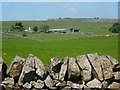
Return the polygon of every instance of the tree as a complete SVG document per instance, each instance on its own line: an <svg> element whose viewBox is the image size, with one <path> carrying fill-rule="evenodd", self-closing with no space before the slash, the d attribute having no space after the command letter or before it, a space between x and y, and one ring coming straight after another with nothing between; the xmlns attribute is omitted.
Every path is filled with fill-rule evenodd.
<svg viewBox="0 0 120 90"><path fill-rule="evenodd" d="M60 16L59 19L62 19Z"/></svg>
<svg viewBox="0 0 120 90"><path fill-rule="evenodd" d="M34 31L38 31L38 27L36 26L34 26L33 29Z"/></svg>
<svg viewBox="0 0 120 90"><path fill-rule="evenodd" d="M21 22L17 22L17 24L16 22L14 26L12 26L12 29L17 30L23 31L24 30L23 25Z"/></svg>
<svg viewBox="0 0 120 90"><path fill-rule="evenodd" d="M13 32L15 28L12 24L11 29Z"/></svg>
<svg viewBox="0 0 120 90"><path fill-rule="evenodd" d="M47 25L43 25L42 27L41 25L41 29L44 31L42 32L45 32L51 28Z"/></svg>
<svg viewBox="0 0 120 90"><path fill-rule="evenodd" d="M96 17L96 19L99 19L99 17Z"/></svg>
<svg viewBox="0 0 120 90"><path fill-rule="evenodd" d="M111 31L113 33L120 33L120 23L114 23L113 26L108 30Z"/></svg>
<svg viewBox="0 0 120 90"><path fill-rule="evenodd" d="M18 22L14 25L17 26L23 27L23 24L20 22Z"/></svg>

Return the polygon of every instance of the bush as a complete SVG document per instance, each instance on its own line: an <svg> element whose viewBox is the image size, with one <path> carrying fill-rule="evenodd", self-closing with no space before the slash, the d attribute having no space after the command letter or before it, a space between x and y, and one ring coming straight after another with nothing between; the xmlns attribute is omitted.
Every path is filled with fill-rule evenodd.
<svg viewBox="0 0 120 90"><path fill-rule="evenodd" d="M43 25L42 27L41 25L41 29L42 29L44 33L51 28L47 25Z"/></svg>
<svg viewBox="0 0 120 90"><path fill-rule="evenodd" d="M38 27L36 26L34 26L33 29L36 33L38 31Z"/></svg>
<svg viewBox="0 0 120 90"><path fill-rule="evenodd" d="M113 24L113 26L108 30L111 31L113 33L120 33L120 23L117 23Z"/></svg>
<svg viewBox="0 0 120 90"><path fill-rule="evenodd" d="M27 36L24 32L22 35L22 37L26 37Z"/></svg>

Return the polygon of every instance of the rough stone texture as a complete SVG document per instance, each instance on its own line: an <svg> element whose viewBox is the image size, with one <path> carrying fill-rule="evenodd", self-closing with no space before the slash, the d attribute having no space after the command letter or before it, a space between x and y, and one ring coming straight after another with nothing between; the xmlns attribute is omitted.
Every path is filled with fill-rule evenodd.
<svg viewBox="0 0 120 90"><path fill-rule="evenodd" d="M16 56L12 62L10 66L7 70L7 74L12 77L15 78L17 78L18 79L21 73L23 66L25 62L25 59L19 56Z"/></svg>
<svg viewBox="0 0 120 90"><path fill-rule="evenodd" d="M77 56L76 58L72 58L66 57L63 64L62 65L61 58L56 57L51 59L50 65L50 68L49 68L42 63L37 57L30 54L28 58L26 60L18 56L17 55L11 64L7 72L8 74L5 79L0 85L1 86L2 86L7 90L32 90L47 89L58 90L70 89L89 90L95 88L95 90L97 90L97 88L102 89L108 89L106 88L113 89L120 88L120 63L114 64L110 61L108 57L104 55L105 56L99 56L96 54L92 54ZM0 59L0 69L4 74L3 70L5 70L3 66L3 62L4 63L2 59ZM20 73L21 71L21 75Z"/></svg>
<svg viewBox="0 0 120 90"><path fill-rule="evenodd" d="M3 81L6 76L6 72L7 66L4 62L2 58L0 58L0 83Z"/></svg>
<svg viewBox="0 0 120 90"><path fill-rule="evenodd" d="M27 82L23 85L24 88L29 89L33 86Z"/></svg>
<svg viewBox="0 0 120 90"><path fill-rule="evenodd" d="M114 82L107 87L110 89L115 89L120 88L120 83Z"/></svg>
<svg viewBox="0 0 120 90"><path fill-rule="evenodd" d="M120 71L118 72L114 72L114 79L116 80L120 80Z"/></svg>
<svg viewBox="0 0 120 90"><path fill-rule="evenodd" d="M95 78L96 79L94 79L91 81L87 83L87 86L90 88L102 88L102 84L99 80Z"/></svg>
<svg viewBox="0 0 120 90"><path fill-rule="evenodd" d="M72 90L71 87L67 86L63 87L61 87L60 90Z"/></svg>
<svg viewBox="0 0 120 90"><path fill-rule="evenodd" d="M46 68L42 61L40 60L36 57L34 57L35 59L35 64L36 74L41 78L39 79L44 80L46 78L47 72Z"/></svg>
<svg viewBox="0 0 120 90"><path fill-rule="evenodd" d="M110 82L111 81L104 81L103 80L102 85L105 90L108 86Z"/></svg>
<svg viewBox="0 0 120 90"><path fill-rule="evenodd" d="M7 87L5 86L9 87L13 88L15 84L14 80L15 79L11 78L7 77L9 78L5 78L1 85L5 87Z"/></svg>
<svg viewBox="0 0 120 90"><path fill-rule="evenodd" d="M66 86L66 82L64 80L63 82L59 82L55 85L59 87L61 86L62 87Z"/></svg>
<svg viewBox="0 0 120 90"><path fill-rule="evenodd" d="M94 77L102 81L103 80L103 76L102 72L101 63L99 57L97 53L93 54L87 54L88 57L92 65L92 69L93 67L92 72L94 76Z"/></svg>
<svg viewBox="0 0 120 90"><path fill-rule="evenodd" d="M60 81L64 81L65 80L66 72L67 74L68 62L68 58L65 58L64 62L61 67L61 69L59 75L59 79Z"/></svg>
<svg viewBox="0 0 120 90"><path fill-rule="evenodd" d="M30 83L34 88L41 89L44 87L44 82L40 80L37 80L37 82L33 81L30 82Z"/></svg>
<svg viewBox="0 0 120 90"><path fill-rule="evenodd" d="M46 79L44 81L46 86L49 87L49 88L54 86L56 84L54 82L49 75L48 75Z"/></svg>
<svg viewBox="0 0 120 90"><path fill-rule="evenodd" d="M84 89L82 90L93 90L88 87L89 86L84 85L83 86Z"/></svg>
<svg viewBox="0 0 120 90"><path fill-rule="evenodd" d="M111 62L114 66L115 65L119 63L118 60L117 60L114 58L108 55L107 56L107 57Z"/></svg>
<svg viewBox="0 0 120 90"><path fill-rule="evenodd" d="M120 63L119 63L115 65L113 69L113 71L120 71Z"/></svg>
<svg viewBox="0 0 120 90"><path fill-rule="evenodd" d="M58 80L59 78L59 74L62 63L61 61L62 59L58 57L54 57L56 58L52 58L50 61L49 70L50 68L50 74L54 79Z"/></svg>
<svg viewBox="0 0 120 90"><path fill-rule="evenodd" d="M91 80L91 74L92 68L86 56L87 55L80 55L82 56L78 56L76 57L78 65L79 65L82 70L81 73L82 78L84 81L88 81Z"/></svg>
<svg viewBox="0 0 120 90"><path fill-rule="evenodd" d="M76 64L76 59L72 57L71 58L67 58L69 59L68 72L68 80L72 80L75 81L80 79L81 72L79 67L77 63Z"/></svg>
<svg viewBox="0 0 120 90"><path fill-rule="evenodd" d="M70 87L78 89L81 89L85 86L84 85L76 83L70 82L72 81L67 81L67 85Z"/></svg>
<svg viewBox="0 0 120 90"><path fill-rule="evenodd" d="M34 59L35 59L33 55L31 53L28 58L27 58L24 66L23 67L21 74L19 78L18 84L21 85L25 84L27 82L34 81L35 79L35 67L34 69L35 65Z"/></svg>
<svg viewBox="0 0 120 90"><path fill-rule="evenodd" d="M103 71L104 79L104 80L109 79L113 77L113 74L112 65L109 59L108 59L104 56L100 56L101 61L100 59Z"/></svg>

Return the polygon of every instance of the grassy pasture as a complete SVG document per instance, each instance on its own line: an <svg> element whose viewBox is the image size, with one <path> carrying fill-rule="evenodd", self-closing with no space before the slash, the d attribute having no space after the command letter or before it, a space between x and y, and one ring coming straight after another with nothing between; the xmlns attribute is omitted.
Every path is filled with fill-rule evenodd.
<svg viewBox="0 0 120 90"><path fill-rule="evenodd" d="M6 62L8 66L16 55L23 56L25 58L27 58L30 53L37 56L39 58L47 65L50 59L50 58L58 56L63 58L64 57L68 56L70 57L74 57L76 56L85 54L90 53L96 53L96 52L100 55L110 55L117 59L118 59L118 37L116 36L112 37L102 37L88 38L84 38L69 40L61 40L40 42L32 40L22 39L3 39L2 44L3 46L2 51L2 54L3 58Z"/></svg>
<svg viewBox="0 0 120 90"><path fill-rule="evenodd" d="M50 21L43 21L45 22L41 21L21 21L23 24L25 28L36 26L41 27L39 26L45 25L49 25L51 29L52 28L69 28L80 29L82 31L92 32L96 34L113 34L107 30L117 21L115 20L114 19L110 21L109 19L101 19L97 20L97 23L95 19L60 19L62 20ZM13 25L17 22L19 21L9 21L11 22L4 21L2 24L3 31L8 30L10 29L11 25Z"/></svg>
<svg viewBox="0 0 120 90"><path fill-rule="evenodd" d="M85 37L89 36L94 35L99 35L114 34L108 31L111 26L117 21L115 20L111 20L99 19L96 23L94 19L59 19L61 20L53 21L46 21L42 22L38 21L21 21L23 24L25 28L36 26L40 27L42 25L48 25L52 28L70 28L79 29L84 32L85 31L89 32L93 32L94 34L85 35L77 34L47 34L39 33L31 34L27 34L27 37L33 38L39 40L43 40L43 42L41 42L33 40L23 39L19 39L19 37L8 35L3 34L2 37L6 37L15 38L17 39L0 39L2 43L0 43L0 45L2 49L2 56L5 61L6 61L7 65L9 65L16 55L22 56L25 58L27 58L30 53L31 53L39 58L47 65L50 59L50 58L58 56L62 58L67 56L72 57L74 57L80 55L91 53L97 53L100 55L110 55L117 59L118 59L118 38L117 36L109 37L103 37L85 38ZM11 25L15 25L14 24L19 21L15 21L7 22L6 21L2 23L2 27L3 31L8 30L10 29ZM69 39L71 38L76 38L78 39ZM79 38L80 37L84 37L84 38Z"/></svg>
<svg viewBox="0 0 120 90"><path fill-rule="evenodd" d="M30 33L26 34L27 36L27 37L39 40L46 41L50 41L59 40L63 40L75 38L78 38L90 36L92 34L88 35L74 34L61 34L53 33L49 34L43 33ZM19 34L15 33L17 35L21 35L23 34Z"/></svg>

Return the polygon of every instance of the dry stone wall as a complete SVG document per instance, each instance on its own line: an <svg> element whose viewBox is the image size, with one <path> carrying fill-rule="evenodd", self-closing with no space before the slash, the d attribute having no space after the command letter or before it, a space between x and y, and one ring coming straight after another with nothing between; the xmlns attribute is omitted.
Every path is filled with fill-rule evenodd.
<svg viewBox="0 0 120 90"><path fill-rule="evenodd" d="M24 59L24 58L20 56L16 56L9 67L7 69L6 65L2 59L0 57L0 72L1 78L0 76L1 82L0 80L0 85L3 89L10 90L8 89L24 90L28 89L32 90L47 89L52 89L56 90L60 89L83 89L81 90L88 89L113 89L120 88L120 64L117 60L112 57L108 55L99 56L96 52L95 54L91 54L83 55L75 57L66 57L64 58L64 62L62 62L62 58L58 57L52 58L50 60L49 66L45 66L43 62L35 56L31 54L29 55L27 59Z"/></svg>

